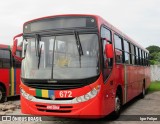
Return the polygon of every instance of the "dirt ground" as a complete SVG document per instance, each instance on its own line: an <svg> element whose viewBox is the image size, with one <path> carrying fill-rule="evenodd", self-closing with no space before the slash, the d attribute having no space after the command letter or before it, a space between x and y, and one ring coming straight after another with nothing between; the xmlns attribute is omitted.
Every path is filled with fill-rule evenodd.
<svg viewBox="0 0 160 124"><path fill-rule="evenodd" d="M120 117L118 120L112 121L107 119L93 120L84 120L76 119L78 120L72 119L55 118L53 116L53 121L41 122L16 122L16 124L78 124L90 124L88 123L97 124L124 124L124 123L128 124L128 123L132 124L139 123L150 124L154 121L129 121L127 120L134 120L134 118L137 120L137 118L140 120L144 119L143 118L143 115L146 115L147 117L151 117L151 119L156 120L156 118L154 118L154 115L159 115L158 119L160 120L160 90L159 92L155 92L147 94L144 99L136 98L124 106ZM5 109L6 115L22 115L22 113L20 111L19 100L14 100L16 101L9 101L9 104L15 105L15 108L11 107L11 110L6 110ZM0 122L0 124L15 124L15 122ZM2 112L4 112L1 110L0 110L1 116L4 113L1 113ZM153 122L159 124L160 122L160 121ZM5 107L3 106L1 106L3 104L1 104L0 103L0 107ZM10 111L8 112L6 112L6 111ZM141 116L142 114L142 118ZM125 121L126 119L127 121Z"/></svg>

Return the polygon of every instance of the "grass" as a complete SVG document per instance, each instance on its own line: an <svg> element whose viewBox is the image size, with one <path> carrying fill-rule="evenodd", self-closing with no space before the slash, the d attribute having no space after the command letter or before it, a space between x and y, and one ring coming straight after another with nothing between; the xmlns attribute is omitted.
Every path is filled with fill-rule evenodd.
<svg viewBox="0 0 160 124"><path fill-rule="evenodd" d="M151 82L151 83L148 89L149 92L158 91L160 91L160 81L154 81L156 82Z"/></svg>

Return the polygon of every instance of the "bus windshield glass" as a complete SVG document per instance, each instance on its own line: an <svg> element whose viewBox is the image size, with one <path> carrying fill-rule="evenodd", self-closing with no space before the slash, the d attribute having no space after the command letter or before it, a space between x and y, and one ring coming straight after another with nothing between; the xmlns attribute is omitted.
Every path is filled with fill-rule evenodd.
<svg viewBox="0 0 160 124"><path fill-rule="evenodd" d="M64 35L46 36L39 36L38 41L36 37L29 37L24 39L28 42L25 58L22 62L22 75L21 75L23 79L55 79L59 80L72 79L82 79L97 76L99 73L99 50L98 39L98 35L93 33L93 34ZM80 41L77 41L77 35L78 36L78 40Z"/></svg>

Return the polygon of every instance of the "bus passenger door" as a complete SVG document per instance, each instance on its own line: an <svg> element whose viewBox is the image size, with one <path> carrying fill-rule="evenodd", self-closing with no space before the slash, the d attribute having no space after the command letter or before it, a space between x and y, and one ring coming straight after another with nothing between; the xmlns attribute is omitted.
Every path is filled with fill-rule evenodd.
<svg viewBox="0 0 160 124"><path fill-rule="evenodd" d="M115 95L114 90L115 84L113 80L113 76L111 75L113 67L113 58L107 58L105 50L105 46L108 44L112 44L112 42L111 31L106 28L103 28L102 26L101 30L102 44L103 50L102 48L103 52L101 53L103 53L102 57L104 58L102 60L103 64L103 71L102 69L103 75L103 79L105 87L104 88L104 105L103 110L105 114L109 114L112 110L113 112L114 106L114 97Z"/></svg>
<svg viewBox="0 0 160 124"><path fill-rule="evenodd" d="M20 86L19 88L20 84L20 78L21 66L21 62L17 60L13 57L12 58L13 62L12 71L12 78L14 81L14 95L20 95ZM20 57L21 55L21 51L17 51L16 54L16 55Z"/></svg>

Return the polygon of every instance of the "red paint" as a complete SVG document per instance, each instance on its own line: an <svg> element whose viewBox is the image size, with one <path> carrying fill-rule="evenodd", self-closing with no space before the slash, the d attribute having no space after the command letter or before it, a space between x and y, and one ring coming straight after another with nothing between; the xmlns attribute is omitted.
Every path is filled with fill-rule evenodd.
<svg viewBox="0 0 160 124"><path fill-rule="evenodd" d="M10 96L9 92L11 92L10 89L10 79L11 81L10 77L11 79L10 74L10 70L11 68L1 68L0 66L0 76L1 74L0 79L0 85L3 85L5 87L6 91L7 98L9 96ZM20 87L19 89L20 81L20 68L16 68L16 85L14 93L14 95L20 95ZM8 51L12 50L8 48L11 46L8 45L0 44L0 49L6 50L10 50ZM13 60L13 57L11 53L10 52L11 56L11 60ZM13 62L11 62L11 67L13 66ZM21 48L19 47L16 49L21 50ZM13 68L14 70L14 67Z"/></svg>
<svg viewBox="0 0 160 124"><path fill-rule="evenodd" d="M127 102L131 100L134 97L140 94L142 90L142 84L143 79L145 79L146 87L147 89L150 83L150 70L149 66L143 66L119 64L115 63L115 59L114 58L113 68L110 75L106 81L105 83L103 80L103 71L102 69L99 78L94 82L87 86L85 86L81 88L73 89L69 89L73 92L73 97L78 97L84 95L89 92L93 88L97 86L98 85L100 85L100 91L97 96L85 102L83 102L75 104L58 104L57 106L62 106L62 108L60 107L60 110L69 110L70 112L63 113L53 112L45 112L45 108L39 108L35 105L42 105L47 106L51 104L43 103L33 102L26 99L22 96L21 97L21 107L22 113L28 114L39 115L61 116L61 117L82 118L98 118L103 117L114 111L115 105L115 98L117 87L119 86L122 88L123 104L125 104L124 100L125 92L124 90L125 86L125 65L126 67L126 73L127 77L126 81L128 82L127 87L127 95L126 100ZM129 40L129 41L143 50L148 53L148 51L142 47L126 35L104 20L101 17L94 15L72 14L68 15L70 14L66 15L62 15L50 16L33 20L26 22L24 25L31 22L36 21L42 20L47 18L51 18L61 16L91 16L95 18L97 22L99 32L102 25L106 25L109 29L112 29L112 33L116 33L119 34ZM28 93L32 95L35 94L30 91L29 92L29 87L25 86L22 82L21 87ZM65 90L55 90L54 92L56 98L60 98L59 92L62 91L67 91ZM68 108L63 108L63 106L71 106L71 108L67 109ZM112 34L112 41L114 45L114 39ZM37 109L44 109L44 111L40 111ZM113 49L114 54L116 53L115 49ZM117 51L118 54L122 54L119 52Z"/></svg>

